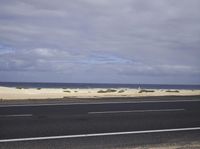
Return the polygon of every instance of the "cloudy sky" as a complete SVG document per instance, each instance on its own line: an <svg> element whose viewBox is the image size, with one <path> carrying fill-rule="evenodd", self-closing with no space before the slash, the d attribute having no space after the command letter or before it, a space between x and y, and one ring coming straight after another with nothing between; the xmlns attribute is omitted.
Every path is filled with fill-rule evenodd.
<svg viewBox="0 0 200 149"><path fill-rule="evenodd" d="M113 83L156 83L179 84L200 84L200 0L53 0L0 0L0 81L68 82Z"/></svg>

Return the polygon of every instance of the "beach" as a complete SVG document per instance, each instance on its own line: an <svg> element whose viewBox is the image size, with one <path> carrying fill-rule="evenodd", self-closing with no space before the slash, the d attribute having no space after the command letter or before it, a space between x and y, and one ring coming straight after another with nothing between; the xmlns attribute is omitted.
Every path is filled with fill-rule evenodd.
<svg viewBox="0 0 200 149"><path fill-rule="evenodd" d="M50 99L77 98L97 98L118 97L136 97L157 96L187 96L200 95L200 90L196 89L192 90L184 89L143 89L137 88L139 89L127 88L95 88L81 89L61 88L29 88L9 87L2 87L4 86L0 87L0 99L3 100L14 100L35 99Z"/></svg>

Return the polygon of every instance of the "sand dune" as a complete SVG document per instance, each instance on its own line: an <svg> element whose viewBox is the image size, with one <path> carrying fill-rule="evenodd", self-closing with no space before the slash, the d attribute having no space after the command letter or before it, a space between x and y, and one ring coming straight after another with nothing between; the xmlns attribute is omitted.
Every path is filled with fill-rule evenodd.
<svg viewBox="0 0 200 149"><path fill-rule="evenodd" d="M181 96L192 95L200 95L200 90L180 90L152 89L131 89L127 88L117 89L97 89L99 88L91 89L58 89L40 88L42 89L32 88L28 89L20 88L0 87L0 99L2 100L23 99L45 99L58 98L71 97L86 98L90 98L111 97L130 97L151 96L162 96L177 95Z"/></svg>

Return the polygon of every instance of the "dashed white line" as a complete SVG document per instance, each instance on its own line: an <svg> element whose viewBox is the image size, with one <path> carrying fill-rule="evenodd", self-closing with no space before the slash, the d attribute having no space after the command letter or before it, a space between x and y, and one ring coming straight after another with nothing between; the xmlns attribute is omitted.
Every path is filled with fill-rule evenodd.
<svg viewBox="0 0 200 149"><path fill-rule="evenodd" d="M39 137L24 138L8 139L2 139L1 138L0 143L11 142L29 141L48 140L59 139L78 138L92 137L105 136L109 136L120 135L137 134L154 133L171 132L188 131L200 130L200 127L194 127L190 128L183 128L167 129L150 130L137 131L121 132L116 132L104 133L88 134L71 135L55 136Z"/></svg>
<svg viewBox="0 0 200 149"><path fill-rule="evenodd" d="M0 117L30 117L34 115L31 114L15 114L11 115L0 115Z"/></svg>
<svg viewBox="0 0 200 149"><path fill-rule="evenodd" d="M136 110L122 111L104 111L92 112L88 112L88 114L108 114L123 113L137 113L152 112L172 112L179 111L183 111L186 109L159 109L157 110Z"/></svg>

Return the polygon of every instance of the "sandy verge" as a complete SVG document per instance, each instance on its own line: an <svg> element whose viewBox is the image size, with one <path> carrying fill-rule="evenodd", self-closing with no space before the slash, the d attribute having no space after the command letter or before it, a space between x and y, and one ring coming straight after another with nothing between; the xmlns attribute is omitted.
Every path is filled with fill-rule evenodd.
<svg viewBox="0 0 200 149"><path fill-rule="evenodd" d="M187 141L188 144L181 142L182 143L178 142L173 144L167 143L163 143L156 145L148 145L141 147L134 147L134 149L199 149L200 147L200 143L196 141L193 141L188 143ZM133 147L128 147L126 148L115 148L118 149L133 149Z"/></svg>
<svg viewBox="0 0 200 149"><path fill-rule="evenodd" d="M60 98L69 97L84 98L88 98L115 97L133 97L154 96L173 96L200 95L200 90L181 90L153 89L141 90L143 89L124 89L126 88L120 89L97 89L99 88L91 89L58 89L40 88L42 89L32 88L28 89L20 88L0 87L0 99L2 100L25 99L45 99Z"/></svg>

